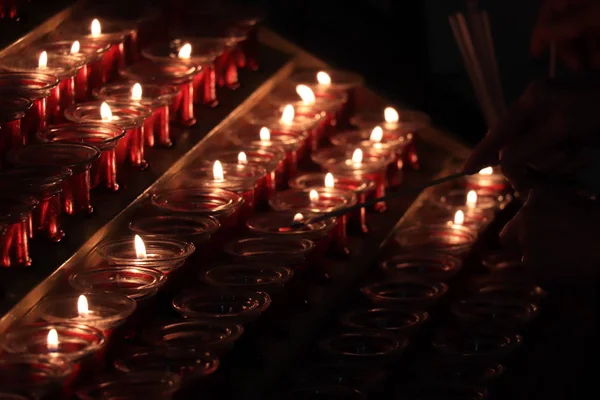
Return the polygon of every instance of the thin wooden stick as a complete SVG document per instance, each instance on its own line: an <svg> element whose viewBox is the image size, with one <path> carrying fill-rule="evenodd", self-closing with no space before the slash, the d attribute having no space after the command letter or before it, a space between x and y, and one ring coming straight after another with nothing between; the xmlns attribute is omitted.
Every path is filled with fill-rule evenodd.
<svg viewBox="0 0 600 400"><path fill-rule="evenodd" d="M396 192L387 194L387 195L348 207L342 208L331 212L325 213L321 215L304 222L294 222L292 226L304 225L306 224L320 222L334 217L338 217L359 209L372 206L377 203L402 196L407 194L416 193L420 193L424 190L430 187L435 186L462 178L471 174L464 172L460 172L440 178L432 180L427 183L420 186L408 187L403 188Z"/></svg>

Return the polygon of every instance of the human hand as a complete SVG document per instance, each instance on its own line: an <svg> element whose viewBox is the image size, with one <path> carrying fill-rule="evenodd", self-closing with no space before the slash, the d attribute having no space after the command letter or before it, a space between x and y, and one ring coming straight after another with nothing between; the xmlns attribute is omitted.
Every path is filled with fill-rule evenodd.
<svg viewBox="0 0 600 400"><path fill-rule="evenodd" d="M551 43L555 43L557 58L563 62L569 68L576 71L588 66L595 67L600 67L600 2L596 0L543 0L537 21L532 34L530 47L532 55L539 56L550 47Z"/></svg>
<svg viewBox="0 0 600 400"><path fill-rule="evenodd" d="M505 227L500 235L502 241L507 248L518 247L523 255L524 266L531 270L538 279L544 282L568 282L575 283L597 278L600 267L600 253L596 250L600 241L600 203L584 199L572 194L542 187L536 187L531 190L526 202L518 213Z"/></svg>

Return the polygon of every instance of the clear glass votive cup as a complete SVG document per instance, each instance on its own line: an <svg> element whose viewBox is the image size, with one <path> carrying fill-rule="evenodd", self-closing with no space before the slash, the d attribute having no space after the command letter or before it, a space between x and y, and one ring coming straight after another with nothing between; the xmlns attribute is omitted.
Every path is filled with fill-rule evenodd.
<svg viewBox="0 0 600 400"><path fill-rule="evenodd" d="M202 249L207 250L210 245L210 240L220 228L221 224L216 218L208 216L164 215L137 218L128 224L131 231L144 237L164 237L184 240L194 244L198 251Z"/></svg>
<svg viewBox="0 0 600 400"><path fill-rule="evenodd" d="M100 265L139 267L143 267L155 269L160 271L167 275L175 271L183 265L188 257L195 251L195 246L191 243L180 240L162 237L145 237L143 239L146 251L146 257L139 257L136 253L135 240L131 238L108 240L104 241L99 244L92 250L91 255L100 258Z"/></svg>
<svg viewBox="0 0 600 400"><path fill-rule="evenodd" d="M502 364L487 362L472 362L465 360L456 359L452 360L437 359L433 359L422 364L419 369L420 378L426 382L431 382L435 384L474 385L481 385L486 386L501 377L504 373L506 369Z"/></svg>
<svg viewBox="0 0 600 400"><path fill-rule="evenodd" d="M160 347L158 348L144 348L131 351L117 358L114 363L114 367L118 371L126 374L146 372L166 372L175 374L180 376L183 381L194 381L208 377L216 372L220 364L219 358L215 355L209 352L199 352L188 349L164 348Z"/></svg>
<svg viewBox="0 0 600 400"><path fill-rule="evenodd" d="M333 358L359 364L386 364L398 358L408 346L408 340L397 336L389 332L381 331L366 330L347 333L336 333L319 342L320 349Z"/></svg>
<svg viewBox="0 0 600 400"><path fill-rule="evenodd" d="M327 385L323 384L321 385L312 385L295 388L279 393L277 398L283 398L291 400L321 399L326 398L344 400L363 400L367 398L366 395L359 390L352 387L336 384Z"/></svg>
<svg viewBox="0 0 600 400"><path fill-rule="evenodd" d="M269 307L271 303L271 298L266 292L258 291L241 291L196 289L198 290L187 290L181 293L174 298L172 304L174 308L183 318L221 321L234 324L243 324L252 322L259 318Z"/></svg>
<svg viewBox="0 0 600 400"><path fill-rule="evenodd" d="M20 192L30 195L39 202L33 209L31 213L31 226L32 230L29 235L33 237L41 236L53 242L61 241L65 234L61 227L61 204L62 182L73 174L68 167L58 167L56 168L33 168L11 169L0 173L0 189L9 191L17 187Z"/></svg>
<svg viewBox="0 0 600 400"><path fill-rule="evenodd" d="M197 67L187 64L174 61L162 62L143 61L129 66L120 71L122 76L129 80L142 83L148 83L175 86L179 88L179 94L172 99L169 112L171 120L176 121L185 126L191 126L196 123L196 119L194 111L194 91L193 82L194 78L199 72Z"/></svg>
<svg viewBox="0 0 600 400"><path fill-rule="evenodd" d="M38 141L46 143L60 142L61 143L80 143L90 145L97 148L101 151L101 155L97 160L93 162L90 171L90 189L96 188L102 185L112 191L118 190L119 186L117 180L118 172L116 154L116 148L120 140L124 138L126 131L119 126L107 124L89 123L82 123L74 124L70 124L56 125L49 128L36 134Z"/></svg>
<svg viewBox="0 0 600 400"><path fill-rule="evenodd" d="M122 400L139 398L163 400L171 399L181 386L181 380L180 376L174 373L164 372L147 371L143 372L102 376L93 380L93 383L88 384L77 389L76 395L79 400L116 399Z"/></svg>
<svg viewBox="0 0 600 400"><path fill-rule="evenodd" d="M475 203L468 203L468 194L472 191L463 189L455 189L441 194L437 200L436 199L437 204L448 209L454 210L461 207L478 209L487 212L494 213L498 210L503 209L506 205L512 201L512 195L508 193L500 193L482 189L475 191L477 195Z"/></svg>
<svg viewBox="0 0 600 400"><path fill-rule="evenodd" d="M525 281L519 281L517 282L507 282L491 283L478 288L475 294L500 299L516 299L528 301L537 304L543 300L547 296L547 292L542 288L536 284Z"/></svg>
<svg viewBox="0 0 600 400"><path fill-rule="evenodd" d="M495 214L491 211L472 207L463 206L454 208L424 207L420 213L411 219L411 223L423 225L462 225L472 230L478 234L484 231L493 220ZM457 220L457 216L462 213L463 220Z"/></svg>
<svg viewBox="0 0 600 400"><path fill-rule="evenodd" d="M411 276L442 281L446 281L450 279L462 269L463 263L461 259L450 254L430 252L414 253L409 253L396 254L387 258L380 262L380 267L385 274L392 278L400 276Z"/></svg>
<svg viewBox="0 0 600 400"><path fill-rule="evenodd" d="M313 242L315 247L313 252L307 255L310 258L306 261L311 264L317 264L326 254L329 248L333 238L333 233L337 223L336 217L319 222L302 224L297 226L293 224L298 215L296 211L277 211L268 213L258 214L247 220L246 225L250 232L258 236L263 236L279 238L291 238L295 237L308 239ZM301 219L307 221L319 215L314 213L301 213Z"/></svg>
<svg viewBox="0 0 600 400"><path fill-rule="evenodd" d="M477 238L476 233L464 226L460 225L416 225L398 230L395 234L395 240L400 246L402 252L409 252L413 253L434 251L438 252L449 253L458 256L464 256L470 251Z"/></svg>
<svg viewBox="0 0 600 400"><path fill-rule="evenodd" d="M418 309L426 309L435 305L448 291L448 286L442 282L434 281L412 277L404 277L391 280L377 282L364 286L361 290L362 294L373 303L382 307L410 307Z"/></svg>
<svg viewBox="0 0 600 400"><path fill-rule="evenodd" d="M499 298L488 295L480 294L475 296L461 300L456 303L451 307L451 311L454 317L461 323L467 326L476 327L483 327L491 329L495 329L500 332L512 331L517 332L538 315L538 306L532 302L522 299L515 299Z"/></svg>
<svg viewBox="0 0 600 400"><path fill-rule="evenodd" d="M493 332L489 330L479 330L449 329L439 333L433 340L432 344L434 349L444 357L461 359L482 362L500 362L509 356L519 347L522 342L521 336L517 334Z"/></svg>
<svg viewBox="0 0 600 400"><path fill-rule="evenodd" d="M229 242L224 245L224 251L233 262L254 262L275 263L299 268L303 266L309 258L310 253L314 250L315 246L311 240L299 237L279 237L265 236L263 237L241 238Z"/></svg>
<svg viewBox="0 0 600 400"><path fill-rule="evenodd" d="M242 207L244 201L243 197L231 191L220 189L198 188L185 188L187 189L167 190L155 192L151 197L152 205L164 212L176 214L211 216L217 219L221 224L222 228L217 234L219 242L222 238L226 238L235 228L239 226L239 220Z"/></svg>
<svg viewBox="0 0 600 400"><path fill-rule="evenodd" d="M387 374L384 368L374 368L371 366L349 363L329 362L316 365L310 365L305 368L295 377L298 383L305 385L319 384L332 385L339 385L356 388L356 389L367 392L380 386L387 379Z"/></svg>
<svg viewBox="0 0 600 400"><path fill-rule="evenodd" d="M350 176L339 176L333 176L333 187L354 192L359 203L363 203L368 200L376 197L376 185L374 181L367 179L361 179ZM302 175L290 181L289 186L296 189L309 189L321 187L326 187L331 182L326 182L326 178L327 174L323 173L313 173ZM358 227L360 232L365 234L370 231L368 227L366 209L367 208L363 207L351 214L350 223L354 221Z"/></svg>
<svg viewBox="0 0 600 400"><path fill-rule="evenodd" d="M21 168L53 168L62 167L69 168L72 172L71 176L62 181L62 192L61 199L63 212L69 215L80 213L93 213L90 191L91 187L90 172L93 163L101 157L101 151L96 147L78 143L48 143L39 145L31 145L15 150L8 155L10 163Z"/></svg>
<svg viewBox="0 0 600 400"><path fill-rule="evenodd" d="M70 361L61 357L44 358L27 356L28 355L8 354L0 358L0 387L10 392L27 394L36 399L43 400L49 400L58 398L67 397L71 394L74 374L76 371Z"/></svg>
<svg viewBox="0 0 600 400"><path fill-rule="evenodd" d="M244 329L242 325L220 322L212 320L191 320L182 322L175 322L148 328L142 332L142 339L144 343L155 348L166 348L214 352L218 356L223 354L230 350L238 339L242 336Z"/></svg>
<svg viewBox="0 0 600 400"><path fill-rule="evenodd" d="M12 267L28 267L33 263L30 257L29 244L31 215L32 211L38 204L37 200L30 196L23 196L4 194L0 196L0 266L5 268Z"/></svg>
<svg viewBox="0 0 600 400"><path fill-rule="evenodd" d="M108 294L102 293L85 293L84 295L88 303L88 313L81 314L78 309L78 304L79 296L53 296L44 298L35 308L34 311L41 319L49 323L83 323L101 330L108 339L114 330L123 324L132 315L136 308L136 301L127 297L112 293Z"/></svg>
<svg viewBox="0 0 600 400"><path fill-rule="evenodd" d="M282 290L285 285L293 278L294 272L291 268L283 266L264 263L245 263L243 264L228 264L220 265L199 273L200 280L206 282L210 285L219 289L236 290L246 290L263 291L272 295Z"/></svg>
<svg viewBox="0 0 600 400"><path fill-rule="evenodd" d="M0 75L0 93L22 96L29 99L33 102L33 106L26 111L21 123L21 131L24 138L28 137L45 128L50 120L50 110L54 110L58 107L59 95L59 79L55 76L44 73L26 73L2 72Z"/></svg>
<svg viewBox="0 0 600 400"><path fill-rule="evenodd" d="M149 165L144 157L145 142L144 139L144 128L145 122L152 114L152 109L136 102L128 101L109 101L104 102L96 101L77 104L65 110L65 116L67 120L77 123L94 123L115 125L123 129L126 133L124 137L120 140L115 148L115 158L117 164L122 164L127 160L131 165L144 169ZM102 117L101 110L104 103L108 104L111 111L111 115Z"/></svg>
<svg viewBox="0 0 600 400"><path fill-rule="evenodd" d="M134 101L151 108L152 114L144 121L144 135L145 145L152 147L158 146L165 147L171 147L173 144L170 131L170 106L173 101L180 93L179 88L173 85L144 83L135 83L141 86L142 91L139 99L133 97L133 92L134 83L112 83L96 88L93 92L93 96L97 99L105 101Z"/></svg>
<svg viewBox="0 0 600 400"><path fill-rule="evenodd" d="M488 398L489 394L488 390L484 387L476 385L459 385L451 383L430 382L425 381L402 386L397 394L398 398L409 400L436 399L473 400L484 400Z"/></svg>
<svg viewBox="0 0 600 400"><path fill-rule="evenodd" d="M481 190L495 192L506 192L510 187L508 181L501 172L499 167L490 167L482 169L479 173L465 177L467 189Z"/></svg>
<svg viewBox="0 0 600 400"><path fill-rule="evenodd" d="M340 321L343 326L355 330L370 330L390 332L399 337L409 337L417 331L429 318L429 314L424 311L418 311L406 310L399 308L378 308L374 309L359 309L347 312L341 317Z"/></svg>
<svg viewBox="0 0 600 400"><path fill-rule="evenodd" d="M108 295L115 294L118 296L126 296L137 301L138 305L154 296L162 287L166 283L167 277L160 271L152 268L128 266L115 266L115 267L87 269L72 273L69 278L70 285L76 290L81 292L106 294Z"/></svg>

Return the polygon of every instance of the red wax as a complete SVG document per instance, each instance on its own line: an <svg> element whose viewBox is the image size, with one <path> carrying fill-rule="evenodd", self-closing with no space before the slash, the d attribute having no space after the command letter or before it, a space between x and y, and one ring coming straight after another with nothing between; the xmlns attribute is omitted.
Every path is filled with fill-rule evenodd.
<svg viewBox="0 0 600 400"><path fill-rule="evenodd" d="M55 191L53 192L43 193L39 200L39 204L32 210L32 217L33 231L46 237L51 241L56 242L60 241L64 237L64 233L61 228L60 222L61 206L61 195L60 191Z"/></svg>
<svg viewBox="0 0 600 400"><path fill-rule="evenodd" d="M180 92L173 100L170 107L170 114L172 119L177 121L186 126L191 126L195 124L196 120L194 114L194 90L193 81L187 82L179 84Z"/></svg>
<svg viewBox="0 0 600 400"><path fill-rule="evenodd" d="M122 164L127 161L134 166L143 168L147 166L144 156L144 131L143 127L128 129L125 135L125 137L117 143L115 155L117 164Z"/></svg>
<svg viewBox="0 0 600 400"><path fill-rule="evenodd" d="M215 61L216 77L219 87L226 87L230 89L237 89L239 86L238 73L236 57L236 48L227 48L223 54L217 57Z"/></svg>
<svg viewBox="0 0 600 400"><path fill-rule="evenodd" d="M82 102L88 100L91 90L89 87L89 79L90 69L89 64L84 64L82 68L79 69L75 77L75 101Z"/></svg>
<svg viewBox="0 0 600 400"><path fill-rule="evenodd" d="M210 107L214 107L218 105L216 89L217 82L215 65L214 63L204 64L199 73L194 76L194 102L200 104L206 105Z"/></svg>
<svg viewBox="0 0 600 400"><path fill-rule="evenodd" d="M88 89L87 97L90 98L93 90L101 86L106 82L106 78L105 73L103 69L103 63L102 59L91 62L87 64L87 68L88 74L87 73L88 81L87 85Z"/></svg>
<svg viewBox="0 0 600 400"><path fill-rule="evenodd" d="M106 149L102 151L100 158L93 163L90 172L90 188L95 188L99 186L103 183L109 189L114 191L118 190L119 186L117 182L117 165L116 148L111 149Z"/></svg>
<svg viewBox="0 0 600 400"><path fill-rule="evenodd" d="M161 147L169 147L173 144L170 137L169 119L170 111L169 106L165 105L154 109L152 115L145 121L144 128L145 143L150 147L154 147L157 141Z"/></svg>
<svg viewBox="0 0 600 400"><path fill-rule="evenodd" d="M62 183L63 192L62 197L62 206L63 210L66 214L71 215L81 212L86 213L93 213L93 208L91 205L90 189L91 189L90 173L89 168L68 178Z"/></svg>
<svg viewBox="0 0 600 400"><path fill-rule="evenodd" d="M23 215L21 219L7 224L3 226L0 220L0 266L5 267L22 267L31 265L31 259L29 255L29 225L30 221L28 215Z"/></svg>
<svg viewBox="0 0 600 400"><path fill-rule="evenodd" d="M45 129L47 121L48 122L60 121L62 117L62 113L60 108L61 92L60 86L64 84L60 81L59 85L51 89L45 105L45 115L40 115L39 118L43 121L41 126ZM40 111L44 108L40 107L38 108ZM66 86L68 87L68 83ZM35 102L34 105L35 108Z"/></svg>
<svg viewBox="0 0 600 400"><path fill-rule="evenodd" d="M52 122L54 123L65 122L64 114L64 110L71 106L71 105L75 104L75 77L69 77L61 80L58 88L60 92L59 97L59 104L58 109L52 116ZM87 90L87 85L85 85L85 89Z"/></svg>
<svg viewBox="0 0 600 400"><path fill-rule="evenodd" d="M117 79L119 75L119 69L125 65L124 54L124 47L123 43L113 43L110 48L105 54L103 58L106 81Z"/></svg>

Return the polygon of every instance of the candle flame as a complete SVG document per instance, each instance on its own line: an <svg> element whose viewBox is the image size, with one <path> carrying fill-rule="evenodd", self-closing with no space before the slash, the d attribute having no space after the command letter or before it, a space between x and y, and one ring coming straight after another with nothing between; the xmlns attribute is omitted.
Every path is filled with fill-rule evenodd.
<svg viewBox="0 0 600 400"><path fill-rule="evenodd" d="M490 165L489 167L484 168L479 171L479 175L492 175L493 173L493 169Z"/></svg>
<svg viewBox="0 0 600 400"><path fill-rule="evenodd" d="M180 58L185 59L189 59L191 56L192 51L192 47L190 43L186 43L179 49L178 56Z"/></svg>
<svg viewBox="0 0 600 400"><path fill-rule="evenodd" d="M102 31L101 29L101 25L98 19L94 19L91 24L91 34L93 37L97 37L101 35Z"/></svg>
<svg viewBox="0 0 600 400"><path fill-rule="evenodd" d="M48 59L48 55L46 51L42 51L39 57L38 66L40 68L45 68L47 67Z"/></svg>
<svg viewBox="0 0 600 400"><path fill-rule="evenodd" d="M281 116L280 121L285 124L291 124L293 121L295 117L295 111L293 105L289 104L285 106Z"/></svg>
<svg viewBox="0 0 600 400"><path fill-rule="evenodd" d="M80 49L80 42L76 40L77 41L74 41L71 47L70 52L71 54L75 54L79 53Z"/></svg>
<svg viewBox="0 0 600 400"><path fill-rule="evenodd" d="M108 122L112 120L112 112L110 106L105 102L103 102L100 107L100 113L102 121L104 121Z"/></svg>
<svg viewBox="0 0 600 400"><path fill-rule="evenodd" d="M89 308L88 301L85 295L80 295L77 302L77 308L79 316L83 318L89 316Z"/></svg>
<svg viewBox="0 0 600 400"><path fill-rule="evenodd" d="M457 225L462 225L464 224L465 216L463 211L461 210L457 210L454 216L454 224Z"/></svg>
<svg viewBox="0 0 600 400"><path fill-rule="evenodd" d="M141 101L143 92L142 87L140 83L135 83L132 88L131 91L131 99L135 101Z"/></svg>
<svg viewBox="0 0 600 400"><path fill-rule="evenodd" d="M305 219L304 218L303 214L299 213L296 213L293 218L293 222L298 223L296 222L301 222Z"/></svg>
<svg viewBox="0 0 600 400"><path fill-rule="evenodd" d="M296 85L296 90L297 94L301 97L303 103L307 105L311 105L315 104L316 100L316 99L315 95L311 88L305 85L298 85L297 87Z"/></svg>
<svg viewBox="0 0 600 400"><path fill-rule="evenodd" d="M260 130L259 135L261 141L270 141L271 135L270 136L270 131L268 128L264 127L263 126Z"/></svg>
<svg viewBox="0 0 600 400"><path fill-rule="evenodd" d="M315 202L319 200L319 195L317 191L315 190L311 190L309 193L309 197L311 202Z"/></svg>
<svg viewBox="0 0 600 400"><path fill-rule="evenodd" d="M332 173L327 173L324 179L324 186L328 188L332 188L335 186L335 182L334 177Z"/></svg>
<svg viewBox="0 0 600 400"><path fill-rule="evenodd" d="M384 110L384 118L386 122L391 123L397 123L399 120L399 115L397 111L397 110L392 107L386 107Z"/></svg>
<svg viewBox="0 0 600 400"><path fill-rule="evenodd" d="M477 193L473 190L472 190L468 192L466 202L467 206L472 207L474 207L477 203Z"/></svg>
<svg viewBox="0 0 600 400"><path fill-rule="evenodd" d="M327 72L321 71L319 71L316 76L317 80L318 83L322 85L330 85L332 81L330 76Z"/></svg>
<svg viewBox="0 0 600 400"><path fill-rule="evenodd" d="M239 153L237 158L238 160L238 164L242 165L246 165L248 162L247 156L245 152L243 152L243 151Z"/></svg>
<svg viewBox="0 0 600 400"><path fill-rule="evenodd" d="M216 160L213 165L213 176L214 180L219 181L223 181L224 179L224 173L222 165L220 161Z"/></svg>
<svg viewBox="0 0 600 400"><path fill-rule="evenodd" d="M146 247L142 239L139 235L135 235L134 240L134 245L136 254L136 258L141 259L145 259L147 256Z"/></svg>
<svg viewBox="0 0 600 400"><path fill-rule="evenodd" d="M370 141L379 143L380 142L382 141L383 137L383 130L380 126L376 126L372 131L370 135Z"/></svg>
<svg viewBox="0 0 600 400"><path fill-rule="evenodd" d="M56 329L50 329L47 336L47 347L49 351L54 352L58 350L59 343L58 334Z"/></svg>
<svg viewBox="0 0 600 400"><path fill-rule="evenodd" d="M357 148L353 153L352 158L352 162L356 164L358 164L362 163L363 158L363 154L362 150Z"/></svg>

